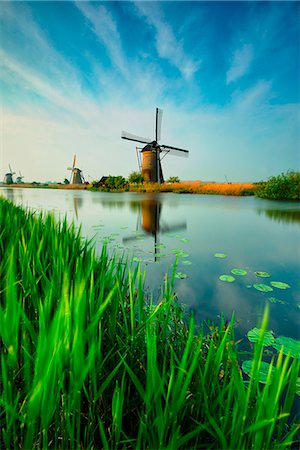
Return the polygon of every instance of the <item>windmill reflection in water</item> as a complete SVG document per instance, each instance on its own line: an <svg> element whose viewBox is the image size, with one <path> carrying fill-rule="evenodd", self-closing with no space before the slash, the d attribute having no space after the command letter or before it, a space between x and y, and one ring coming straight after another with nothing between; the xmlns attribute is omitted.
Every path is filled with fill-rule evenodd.
<svg viewBox="0 0 300 450"><path fill-rule="evenodd" d="M160 252L159 245L159 235L176 232L177 231L185 230L187 226L186 221L182 221L170 224L161 219L162 204L157 198L147 198L137 203L139 211L136 230L138 232L138 236L147 238L152 237L154 240L154 261L158 260ZM137 234L134 235L123 237L123 244L135 241L137 237Z"/></svg>

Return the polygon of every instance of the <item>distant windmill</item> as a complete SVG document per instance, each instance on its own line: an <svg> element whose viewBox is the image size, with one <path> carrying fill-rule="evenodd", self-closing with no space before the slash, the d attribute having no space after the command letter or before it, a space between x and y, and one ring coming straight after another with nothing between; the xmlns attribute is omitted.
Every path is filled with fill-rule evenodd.
<svg viewBox="0 0 300 450"><path fill-rule="evenodd" d="M151 141L150 139L144 138L122 131L121 138L146 144L141 150L142 156L142 168L141 172L145 180L146 181L164 183L164 179L162 171L161 161L168 153L187 157L190 151L179 148L157 143L161 139L161 135L162 109L156 108L155 140Z"/></svg>
<svg viewBox="0 0 300 450"><path fill-rule="evenodd" d="M74 155L73 165L72 167L68 167L68 170L71 170L70 184L83 184L85 181L82 172L79 168L76 167L76 155Z"/></svg>
<svg viewBox="0 0 300 450"><path fill-rule="evenodd" d="M159 254L159 242L158 238L160 234L170 233L181 230L186 229L186 221L181 221L175 224L170 224L162 223L161 219L161 215L162 205L157 199L151 197L141 201L138 205L139 205L139 214L137 226L137 231L139 231L139 236L147 237L152 236L154 239L154 259L156 262ZM123 243L125 244L136 240L136 235L131 235L123 238ZM145 233L140 233L142 229Z"/></svg>
<svg viewBox="0 0 300 450"><path fill-rule="evenodd" d="M9 171L11 172L6 173L4 179L4 183L8 185L12 184L14 183L13 179L13 175L16 173L12 171L10 164L9 165Z"/></svg>
<svg viewBox="0 0 300 450"><path fill-rule="evenodd" d="M22 179L23 181L24 175L23 177L21 173L19 170L19 175L16 179L16 184L21 184L23 183Z"/></svg>

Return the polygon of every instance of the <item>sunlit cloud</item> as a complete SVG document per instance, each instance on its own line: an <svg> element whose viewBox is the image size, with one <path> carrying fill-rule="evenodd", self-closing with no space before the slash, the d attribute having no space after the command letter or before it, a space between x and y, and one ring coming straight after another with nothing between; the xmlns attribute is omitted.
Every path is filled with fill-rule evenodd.
<svg viewBox="0 0 300 450"><path fill-rule="evenodd" d="M147 23L154 28L156 33L155 40L156 48L159 56L167 60L180 71L183 77L187 80L191 79L198 70L202 61L198 58L193 58L186 54L184 50L182 40L177 39L170 25L166 21L157 3L156 4L144 2L135 2L136 10L141 17L146 20Z"/></svg>
<svg viewBox="0 0 300 450"><path fill-rule="evenodd" d="M253 59L253 50L251 45L248 44L237 50L234 53L232 61L231 66L227 72L226 76L226 80L227 84L231 83L237 80L247 73Z"/></svg>

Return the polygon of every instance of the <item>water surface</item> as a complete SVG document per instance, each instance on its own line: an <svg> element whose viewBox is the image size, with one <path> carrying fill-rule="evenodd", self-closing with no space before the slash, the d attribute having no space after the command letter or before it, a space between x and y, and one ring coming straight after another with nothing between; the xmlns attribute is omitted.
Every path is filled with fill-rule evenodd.
<svg viewBox="0 0 300 450"><path fill-rule="evenodd" d="M0 194L16 203L37 210L53 211L57 216L64 216L82 226L83 235L89 238L93 237L98 252L106 241L111 251L128 252L146 271L146 289L157 299L166 273L170 272L177 258L178 262L177 272L183 279L176 279L175 288L179 301L195 314L197 321L210 320L217 322L222 312L229 321L234 311L237 324L236 335L242 338L248 330L259 323L266 303L270 306L269 328L277 335L284 335L300 339L300 303L300 203L271 201L250 197L229 197L205 195L174 194L108 193L66 190L6 188L1 187ZM291 287L284 290L273 287L273 291L263 292L256 290L253 285L262 283L271 287L270 281L279 281L287 284ZM236 280L231 283L221 281L219 275L233 275ZM231 274L233 268L244 269L248 273L244 276ZM272 275L268 278L258 277L255 273L262 271ZM223 259L213 256L219 253L226 255Z"/></svg>

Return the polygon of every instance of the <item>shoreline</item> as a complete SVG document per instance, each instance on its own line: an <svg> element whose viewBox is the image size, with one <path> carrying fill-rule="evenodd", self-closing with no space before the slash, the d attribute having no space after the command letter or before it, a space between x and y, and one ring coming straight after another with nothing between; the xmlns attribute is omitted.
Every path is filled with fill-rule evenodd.
<svg viewBox="0 0 300 450"><path fill-rule="evenodd" d="M154 192L184 194L182 193L193 194L222 195L244 196L253 195L255 194L256 186L254 183L222 183L212 182L190 181L183 181L176 183L161 183L163 184L153 183L131 184L123 189L110 189L103 187L96 188L92 186L92 184L85 185L66 184L30 184L30 183L6 185L0 185L0 188L38 188L51 189L74 190L88 190L96 192L129 192Z"/></svg>

